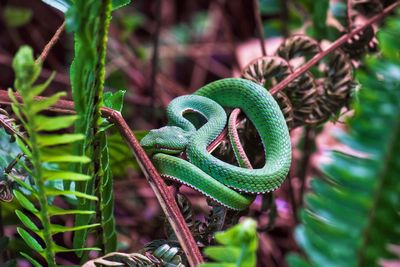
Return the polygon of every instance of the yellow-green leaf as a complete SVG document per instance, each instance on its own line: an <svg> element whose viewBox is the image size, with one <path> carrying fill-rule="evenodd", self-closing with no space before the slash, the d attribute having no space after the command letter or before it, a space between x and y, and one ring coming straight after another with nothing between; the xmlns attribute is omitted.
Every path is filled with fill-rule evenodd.
<svg viewBox="0 0 400 267"><path fill-rule="evenodd" d="M35 114L43 110L45 110L49 108L55 104L60 98L61 97L66 95L66 93L64 92L59 92L55 94L47 98L46 98L33 102L29 111L32 113L30 114Z"/></svg>
<svg viewBox="0 0 400 267"><path fill-rule="evenodd" d="M38 143L40 147L44 147L58 145L67 144L75 142L84 139L84 135L82 134L62 134L58 135L39 135L38 138Z"/></svg>
<svg viewBox="0 0 400 267"><path fill-rule="evenodd" d="M58 180L63 179L61 180L77 181L81 181L90 180L91 178L91 176L79 173L67 171L60 171L48 170L44 170L43 174L43 178L46 180Z"/></svg>
<svg viewBox="0 0 400 267"><path fill-rule="evenodd" d="M46 155L46 154L42 156L42 160L46 162L52 163L69 162L73 163L76 162L86 163L90 162L90 158L89 158L85 156L65 155Z"/></svg>
<svg viewBox="0 0 400 267"><path fill-rule="evenodd" d="M72 125L73 123L79 117L76 115L70 115L62 116L50 117L42 115L37 115L35 119L36 119L37 128L35 129L38 131L44 130L45 131L53 131L63 129L68 127Z"/></svg>

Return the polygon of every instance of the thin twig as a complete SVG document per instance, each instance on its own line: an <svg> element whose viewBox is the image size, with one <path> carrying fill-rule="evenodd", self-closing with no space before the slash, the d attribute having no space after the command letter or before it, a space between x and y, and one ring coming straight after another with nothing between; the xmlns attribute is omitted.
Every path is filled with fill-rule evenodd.
<svg viewBox="0 0 400 267"><path fill-rule="evenodd" d="M191 266L197 266L203 262L203 258L191 233L183 217L171 191L166 185L154 166L125 121L120 112L107 108L101 108L101 116L114 124L127 143L137 161L156 196L179 241L182 248L186 255ZM72 101L61 100L48 110L65 114L74 114L75 112L74 105ZM6 90L0 90L0 104L11 105L11 103ZM15 93L15 97L20 101L21 99L19 95ZM45 97L37 97L37 100L45 99Z"/></svg>
<svg viewBox="0 0 400 267"><path fill-rule="evenodd" d="M351 15L352 5L352 0L347 0L346 17L347 15L347 24L348 32L350 32L352 28L352 19Z"/></svg>
<svg viewBox="0 0 400 267"><path fill-rule="evenodd" d="M255 19L256 27L257 32L260 43L262 54L263 56L267 56L266 47L265 49L264 40L264 34L262 25L262 21L260 11L259 4L259 0L253 0L254 15Z"/></svg>
<svg viewBox="0 0 400 267"><path fill-rule="evenodd" d="M46 45L43 50L40 56L36 59L36 63L39 62L44 62L49 52L59 39L59 38L65 27L66 22L64 21L60 27L57 30L51 39Z"/></svg>
<svg viewBox="0 0 400 267"><path fill-rule="evenodd" d="M153 37L153 53L152 60L151 77L150 92L152 100L152 104L155 105L156 95L156 79L158 70L159 52L159 40L161 25L161 18L162 20L161 11L161 0L157 0L156 3L156 12L155 10L156 24L155 31ZM152 114L152 118L154 121L155 117L156 111L154 106Z"/></svg>
<svg viewBox="0 0 400 267"><path fill-rule="evenodd" d="M288 76L283 80L271 89L270 92L273 95L282 90L294 80L303 74L322 59L333 51L337 49L344 44L351 38L362 31L369 26L375 23L391 12L400 5L400 2L395 2L395 3L387 7L379 14L373 17L367 21L363 25L348 33L343 35L334 42L325 50L321 52L316 55L306 63L297 69L295 72Z"/></svg>

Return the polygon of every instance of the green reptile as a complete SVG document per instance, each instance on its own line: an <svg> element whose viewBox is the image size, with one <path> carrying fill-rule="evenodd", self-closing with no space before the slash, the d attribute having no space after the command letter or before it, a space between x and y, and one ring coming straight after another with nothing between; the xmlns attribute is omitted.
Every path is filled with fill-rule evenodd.
<svg viewBox="0 0 400 267"><path fill-rule="evenodd" d="M193 188L222 204L232 209L241 210L249 206L254 198L254 194L263 193L275 190L282 183L288 172L291 162L291 147L289 134L284 117L277 103L264 87L247 80L236 78L228 78L213 82L201 88L192 95L181 96L171 101L167 108L167 114L169 125L149 132L141 141L141 145L151 157L153 164L162 176L171 179L176 180ZM229 164L216 158L207 151L207 147L220 133L226 125L227 117L223 107L232 108L240 108L252 122L259 133L265 149L265 163L263 167L258 169L248 169ZM183 115L187 112L195 112L204 116L207 122L198 129ZM176 156L185 151L189 162Z"/></svg>

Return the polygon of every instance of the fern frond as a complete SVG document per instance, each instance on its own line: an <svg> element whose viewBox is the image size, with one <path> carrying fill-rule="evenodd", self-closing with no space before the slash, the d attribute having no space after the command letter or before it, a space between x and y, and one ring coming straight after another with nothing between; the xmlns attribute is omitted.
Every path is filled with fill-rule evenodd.
<svg viewBox="0 0 400 267"><path fill-rule="evenodd" d="M15 86L22 99L20 104L9 89L9 95L13 102L12 108L22 123L27 133L27 137L23 140L17 136L17 143L31 164L30 174L34 182L34 187L16 178L16 182L31 193L32 199L28 199L21 191L14 190L15 196L23 208L30 212L40 220L41 226L34 224L28 215L20 210L16 210L16 214L26 228L35 233L35 236L22 228L17 229L24 241L35 251L44 257L49 266L56 266L55 253L68 251L72 250L64 248L56 244L52 236L57 233L97 227L98 224L87 225L79 227L68 227L52 224L50 218L55 215L87 213L87 211L65 211L50 206L52 197L68 195L97 201L97 197L77 191L56 188L52 182L56 180L76 180L89 179L85 174L70 172L53 163L77 161L83 163L89 161L87 157L65 153L60 147L71 144L82 139L84 135L74 134L66 134L58 135L51 132L72 126L77 116L63 116L64 122L57 122L52 118L38 114L58 101L62 93L55 94L47 99L39 101L35 100L37 94L42 93L49 81L42 85L33 85L42 67L34 62L32 49L28 47L22 47L18 52L13 62L13 67L16 75ZM36 266L41 266L30 255L22 254ZM33 200L37 200L39 204L37 208L33 202ZM44 241L44 245L40 245L39 238ZM49 166L53 167L50 171Z"/></svg>
<svg viewBox="0 0 400 267"><path fill-rule="evenodd" d="M91 165L75 164L74 170L93 177L89 180L75 181L76 189L90 195L96 195L100 201L96 203L87 199L81 199L78 203L78 209L89 210L96 210L96 217L85 214L77 214L75 222L76 227L86 225L93 221L99 222L101 226L97 230L100 246L104 252L114 251L116 247L115 223L113 217L112 175L109 165L109 155L106 137L101 125L100 107L104 104L103 98L106 47L112 4L111 0L100 1L90 0L79 0L71 3L67 15L67 28L74 32L75 44L75 57L71 67L72 92L76 110L79 117L75 126L76 133L83 134L86 138L76 145L76 151L89 156L93 161ZM83 230L76 233L73 241L74 247L83 247L87 239L88 230ZM128 3L130 1L119 1L118 6ZM77 254L82 257L82 252ZM70 182L64 185L69 186Z"/></svg>
<svg viewBox="0 0 400 267"><path fill-rule="evenodd" d="M201 264L200 267L224 267L245 266L252 267L256 266L256 252L258 245L258 240L256 230L256 222L251 219L245 219L245 220L223 232L219 232L215 234L216 241L222 245L220 246L211 246L206 248L204 252L208 257L218 262L219 263L209 263Z"/></svg>
<svg viewBox="0 0 400 267"><path fill-rule="evenodd" d="M357 77L362 86L358 96L359 100L355 108L356 114L348 123L349 133L338 135L339 140L344 144L367 155L361 158L332 151L331 163L321 168L324 175L323 180L313 179L312 184L313 193L308 194L305 199L307 208L301 212L302 224L296 231L296 239L308 257L308 262L293 254L288 259L290 266L378 266L381 259L388 259L396 257L388 248L390 244L400 244L400 229L399 225L400 215L400 188L398 180L398 174L400 170L400 63L399 46L400 34L398 27L400 19L392 20L387 24L389 28L380 33L383 50L384 57L380 59L372 58L365 60L366 70L357 72Z"/></svg>

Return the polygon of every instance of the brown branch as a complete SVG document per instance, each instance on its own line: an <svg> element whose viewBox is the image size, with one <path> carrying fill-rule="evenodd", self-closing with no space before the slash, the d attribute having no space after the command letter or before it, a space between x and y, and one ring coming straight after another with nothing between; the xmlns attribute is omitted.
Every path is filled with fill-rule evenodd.
<svg viewBox="0 0 400 267"><path fill-rule="evenodd" d="M253 0L254 15L255 19L256 27L257 32L260 43L262 54L263 56L267 56L266 47L265 49L264 40L264 34L262 25L262 21L260 11L259 4L259 0Z"/></svg>
<svg viewBox="0 0 400 267"><path fill-rule="evenodd" d="M134 156L137 160L145 176L154 192L176 235L182 248L186 255L191 266L196 266L203 262L203 258L191 233L182 215L173 195L171 190L166 185L154 166L125 121L120 113L109 108L101 108L101 116L114 124L120 132L130 148ZM60 113L71 114L75 113L73 101L70 101L61 100L48 110ZM6 90L0 90L0 104L10 105L11 103ZM16 98L20 101L22 99L15 93ZM37 100L44 99L44 97L38 97Z"/></svg>
<svg viewBox="0 0 400 267"><path fill-rule="evenodd" d="M36 59L36 63L39 62L44 62L49 52L59 39L59 38L65 27L66 22L64 21L60 27L57 30L51 39L46 45L43 50L40 56Z"/></svg>
<svg viewBox="0 0 400 267"><path fill-rule="evenodd" d="M294 80L306 72L323 58L339 47L344 44L351 38L362 31L369 26L375 23L391 12L400 5L400 2L395 2L395 3L387 7L379 14L373 17L367 21L363 25L348 33L343 35L334 42L325 50L321 52L316 55L306 63L297 69L295 72L288 76L283 80L271 89L270 92L273 95L282 90Z"/></svg>

